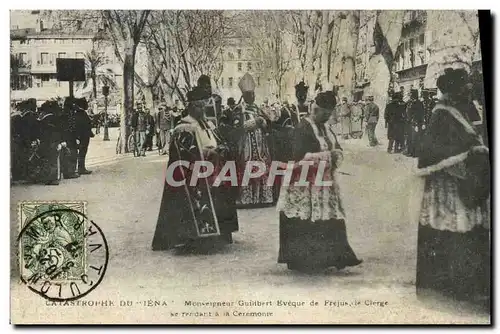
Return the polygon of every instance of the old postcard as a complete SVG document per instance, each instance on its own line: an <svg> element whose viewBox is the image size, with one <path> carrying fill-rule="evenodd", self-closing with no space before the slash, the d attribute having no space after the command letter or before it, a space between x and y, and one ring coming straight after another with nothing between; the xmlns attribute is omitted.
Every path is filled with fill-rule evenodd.
<svg viewBox="0 0 500 334"><path fill-rule="evenodd" d="M491 246L490 161L487 125L489 90L485 90L483 66L493 66L484 46L489 44L489 11L388 10L281 10L269 11L177 10L14 10L10 11L11 157L11 324L490 324Z"/></svg>

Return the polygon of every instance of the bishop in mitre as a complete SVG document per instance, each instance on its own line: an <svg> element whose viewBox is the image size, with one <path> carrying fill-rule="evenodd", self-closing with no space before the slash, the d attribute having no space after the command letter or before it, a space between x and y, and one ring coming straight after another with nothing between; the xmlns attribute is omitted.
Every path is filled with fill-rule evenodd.
<svg viewBox="0 0 500 334"><path fill-rule="evenodd" d="M240 174L242 177L247 161L262 161L269 167L271 163L271 159L270 152L266 136L270 130L270 122L255 103L255 82L253 78L250 74L246 73L241 79L238 85L242 93L242 102L235 111L233 122L233 127L238 130L236 162ZM249 186L241 186L237 205L241 207L250 207L272 205L274 201L273 190L273 186L267 186L267 179L265 175L263 177L250 180Z"/></svg>

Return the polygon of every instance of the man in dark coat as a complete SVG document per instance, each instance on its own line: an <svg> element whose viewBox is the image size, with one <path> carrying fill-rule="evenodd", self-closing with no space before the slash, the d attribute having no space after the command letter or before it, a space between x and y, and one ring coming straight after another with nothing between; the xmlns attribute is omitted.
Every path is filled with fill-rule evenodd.
<svg viewBox="0 0 500 334"><path fill-rule="evenodd" d="M401 92L393 93L391 101L387 105L385 111L385 117L387 132L387 136L389 141L387 149L388 153L399 153L402 151L404 144L405 116L405 106L402 100Z"/></svg>
<svg viewBox="0 0 500 334"><path fill-rule="evenodd" d="M151 115L150 108L146 109L146 115L148 127L146 133L145 149L148 151L152 151L153 145L153 138L155 131L155 118Z"/></svg>
<svg viewBox="0 0 500 334"><path fill-rule="evenodd" d="M75 111L76 131L76 137L79 141L78 150L78 172L80 175L91 174L91 171L87 170L85 164L86 155L88 151L88 147L90 142L90 138L94 137L92 130L92 122L87 112L89 106L87 101L84 97L80 99L76 99L73 107Z"/></svg>
<svg viewBox="0 0 500 334"><path fill-rule="evenodd" d="M62 137L63 141L66 142L66 147L63 151L62 156L62 174L65 179L77 178L79 175L76 171L77 167L78 151L78 146L77 141L78 137L74 104L76 103L75 99L71 97L67 97L64 102L64 109L60 120Z"/></svg>
<svg viewBox="0 0 500 334"><path fill-rule="evenodd" d="M309 87L305 85L304 81L300 81L295 87L297 102L298 115L301 118L309 114L309 109L306 103L307 98L308 90Z"/></svg>
<svg viewBox="0 0 500 334"><path fill-rule="evenodd" d="M167 108L165 104L161 104L158 108L158 112L157 112L155 121L156 127L156 131L158 135L157 140L157 145L160 151L160 155L166 155L168 151L168 145L170 134L170 130L173 129L173 119L170 108Z"/></svg>
<svg viewBox="0 0 500 334"><path fill-rule="evenodd" d="M139 153L138 156L145 156L145 150L146 134L149 128L148 121L149 119L143 108L142 102L138 102L135 113L132 115L131 124L136 141L137 148Z"/></svg>
<svg viewBox="0 0 500 334"><path fill-rule="evenodd" d="M59 106L57 101L47 101L41 106L39 122L40 126L40 142L38 151L40 158L39 169L37 180L46 184L47 185L59 185L61 173L60 154L62 148L66 146L62 139L62 134L60 120L61 120L62 108Z"/></svg>
<svg viewBox="0 0 500 334"><path fill-rule="evenodd" d="M418 90L412 88L411 93L411 98L407 105L407 123L409 131L407 141L407 150L405 155L412 157L416 157L416 149L419 144L419 139L425 123L425 114L424 107L423 103L419 99Z"/></svg>

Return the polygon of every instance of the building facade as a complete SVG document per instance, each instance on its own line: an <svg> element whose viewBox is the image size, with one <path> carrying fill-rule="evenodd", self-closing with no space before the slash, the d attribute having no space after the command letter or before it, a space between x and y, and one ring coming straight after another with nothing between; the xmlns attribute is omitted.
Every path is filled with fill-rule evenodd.
<svg viewBox="0 0 500 334"><path fill-rule="evenodd" d="M427 66L431 56L429 46L435 41L439 27L435 27L428 23L427 16L427 11L421 10L407 11L404 19L402 33L399 45L395 57L395 66L394 71L396 74L396 91L403 89L404 93L404 99L408 100L411 89L416 89L420 91L425 88L436 88L434 87L424 87L424 79L426 75ZM481 53L479 39L478 37L478 43L474 46L475 50L472 67L474 69L481 70Z"/></svg>
<svg viewBox="0 0 500 334"><path fill-rule="evenodd" d="M64 29L56 22L45 21L39 11L10 11L11 18L10 49L11 57L11 100L17 101L35 97L40 103L51 98L67 96L69 92L69 82L57 82L56 58L74 58L87 59L87 84L75 82L75 96L89 96L92 90L92 85L90 81L90 64L86 56L93 51L101 59L98 72L105 72L107 77L115 83L116 89L112 94L119 103L123 84L123 67L115 52L112 42L101 37L99 31L86 30L79 27L77 21L75 30ZM142 50L138 50L136 72L143 78L147 78L147 72L145 62L141 59L146 56ZM103 87L97 87L99 93ZM97 84L101 85L99 79Z"/></svg>
<svg viewBox="0 0 500 334"><path fill-rule="evenodd" d="M220 76L217 82L217 87L223 99L223 104L226 104L228 98L233 97L237 103L241 96L241 92L238 86L240 79L247 73L251 74L256 84L256 102L261 103L267 96L271 84L269 80L265 79L264 72L261 60L255 54L249 43L246 43L245 39L237 37L232 37L227 40L222 55L223 68Z"/></svg>

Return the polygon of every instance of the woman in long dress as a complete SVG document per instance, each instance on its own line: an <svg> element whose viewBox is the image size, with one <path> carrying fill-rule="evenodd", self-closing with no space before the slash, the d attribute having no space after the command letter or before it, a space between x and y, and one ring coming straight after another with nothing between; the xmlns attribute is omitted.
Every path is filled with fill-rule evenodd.
<svg viewBox="0 0 500 334"><path fill-rule="evenodd" d="M308 176L309 184L304 186L294 185L295 176L289 186L283 185L278 202L278 210L280 214L280 246L278 263L287 263L289 269L304 271L316 271L332 267L342 269L348 266L355 266L363 262L358 259L348 243L345 223L346 217L335 172L342 159L342 149L338 143L331 125L327 123L335 107L335 97L333 92L318 93L312 108L312 114L303 118L296 129L294 141L294 158L296 167L300 161L312 161L316 167L322 162L326 162L325 178L333 182L331 186L315 185L314 181L317 170L310 166L311 171ZM293 175L300 175L301 171L298 167Z"/></svg>
<svg viewBox="0 0 500 334"><path fill-rule="evenodd" d="M429 126L424 134L418 156L419 175L424 177L425 185L419 218L417 272L416 285L419 294L429 289L463 300L467 300L485 305L489 304L490 250L490 179L489 150L483 143L481 135L476 132L471 121L477 114L468 99L468 76L465 70L446 69L445 74L438 78L437 85L443 95L433 110Z"/></svg>
<svg viewBox="0 0 500 334"><path fill-rule="evenodd" d="M217 187L213 186L213 180L205 179L200 179L196 185L191 186L191 169L177 167L173 173L173 179L179 182L186 179L186 186L176 186L169 177L168 170L157 224L152 245L153 250L165 250L175 248L179 248L203 251L208 251L219 245L232 244L232 233L238 231L238 220L232 188L222 184ZM227 159L229 150L216 130L214 124L206 120L204 110L208 102L203 91L195 88L188 96L188 115L182 118L178 125L174 129L169 150L169 159L168 168L182 161L188 161L191 168L196 161L209 161L213 163L216 171L222 166Z"/></svg>

